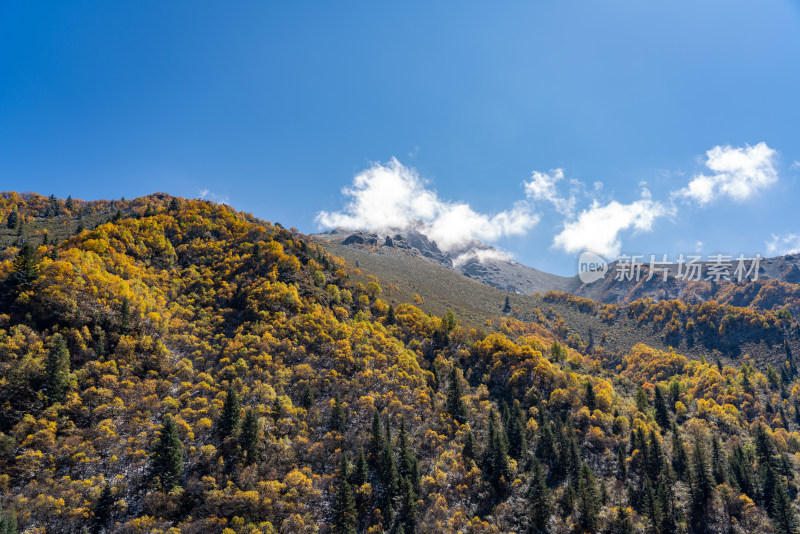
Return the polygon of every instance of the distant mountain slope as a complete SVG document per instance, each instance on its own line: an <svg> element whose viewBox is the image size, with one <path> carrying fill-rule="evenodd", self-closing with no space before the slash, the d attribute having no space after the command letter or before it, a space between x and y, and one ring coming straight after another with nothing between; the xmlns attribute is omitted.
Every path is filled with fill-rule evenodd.
<svg viewBox="0 0 800 534"><path fill-rule="evenodd" d="M339 228L314 236L323 240L369 251L376 254L386 254L391 248L416 257L423 257L462 274L477 281L505 291L528 295L553 290L573 292L581 285L577 277L565 277L544 272L517 262L490 246L477 242L470 243L451 253L441 251L435 242L431 241L424 235L418 232L405 230L384 234L368 233Z"/></svg>

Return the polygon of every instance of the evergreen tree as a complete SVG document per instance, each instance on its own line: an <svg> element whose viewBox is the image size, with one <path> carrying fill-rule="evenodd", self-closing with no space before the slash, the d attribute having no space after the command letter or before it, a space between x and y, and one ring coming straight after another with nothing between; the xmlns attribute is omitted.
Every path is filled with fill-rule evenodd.
<svg viewBox="0 0 800 534"><path fill-rule="evenodd" d="M98 360L102 362L105 358L106 352L106 337L104 331L98 327L96 331L95 338L94 348L95 354Z"/></svg>
<svg viewBox="0 0 800 534"><path fill-rule="evenodd" d="M466 467L469 471L470 467L470 463L474 463L477 458L475 447L474 437L470 429L466 434L464 445L462 449L462 457Z"/></svg>
<svg viewBox="0 0 800 534"><path fill-rule="evenodd" d="M693 527L693 532L700 533L704 533L708 531L709 516L708 512L713 494L714 488L713 481L709 472L708 459L702 441L698 438L695 443L692 458L692 470L690 500L690 507L691 523Z"/></svg>
<svg viewBox="0 0 800 534"><path fill-rule="evenodd" d="M431 371L433 375L433 382L432 386L434 391L438 392L440 387L441 382L441 378L438 367L434 361L431 366Z"/></svg>
<svg viewBox="0 0 800 534"><path fill-rule="evenodd" d="M776 488L773 499L773 523L776 534L797 534L798 530L797 518L794 510L792 506L792 502L783 484L779 484Z"/></svg>
<svg viewBox="0 0 800 534"><path fill-rule="evenodd" d="M731 481L734 486L738 487L741 492L753 498L757 498L756 485L753 473L752 460L738 442L733 448L731 454L728 459L728 471Z"/></svg>
<svg viewBox="0 0 800 534"><path fill-rule="evenodd" d="M596 480L591 470L588 465L583 464L580 471L577 488L578 510L578 520L583 532L597 532L598 516L600 508L600 498Z"/></svg>
<svg viewBox="0 0 800 534"><path fill-rule="evenodd" d="M593 386L591 381L587 381L586 384L585 402L585 406L592 412L596 409L596 397Z"/></svg>
<svg viewBox="0 0 800 534"><path fill-rule="evenodd" d="M621 481L625 481L627 475L626 456L624 450L624 445L620 445L617 450L617 476Z"/></svg>
<svg viewBox="0 0 800 534"><path fill-rule="evenodd" d="M7 221L7 228L10 229L16 229L19 221L19 219L18 212L14 211L9 214Z"/></svg>
<svg viewBox="0 0 800 534"><path fill-rule="evenodd" d="M381 452L384 446L384 436L383 427L379 413L375 410L373 418L369 443L370 458L374 467L380 467L381 462L380 457Z"/></svg>
<svg viewBox="0 0 800 534"><path fill-rule="evenodd" d="M66 209L71 211L74 207L74 203L72 198L69 194L65 202L65 207Z"/></svg>
<svg viewBox="0 0 800 534"><path fill-rule="evenodd" d="M355 498L352 488L349 481L350 476L348 459L345 453L342 458L339 475L339 482L332 509L333 515L333 519L332 532L336 534L356 534L357 512Z"/></svg>
<svg viewBox="0 0 800 534"><path fill-rule="evenodd" d="M105 532L111 521L111 517L114 501L109 484L107 483L104 488L94 507L93 516L91 523L91 530L92 534L97 534Z"/></svg>
<svg viewBox="0 0 800 534"><path fill-rule="evenodd" d="M464 402L460 376L455 367L453 367L450 373L449 388L447 393L446 404L448 413L460 424L464 424L467 419L467 408Z"/></svg>
<svg viewBox="0 0 800 534"><path fill-rule="evenodd" d="M398 435L398 450L399 456L398 460L400 476L408 479L414 487L415 491L419 489L419 472L418 461L411 449L409 442L408 434L406 428L405 418L402 418L400 428Z"/></svg>
<svg viewBox="0 0 800 534"><path fill-rule="evenodd" d="M524 457L528 447L526 434L527 432L527 423L524 412L519 401L515 399L509 416L508 429L508 434L509 454L514 458L518 460Z"/></svg>
<svg viewBox="0 0 800 534"><path fill-rule="evenodd" d="M159 437L150 456L150 473L152 477L157 477L161 490L168 491L179 485L183 474L183 446L173 419L171 415L167 414L164 419Z"/></svg>
<svg viewBox="0 0 800 534"><path fill-rule="evenodd" d="M386 325L389 326L394 325L396 321L396 313L393 305L390 305L387 312L386 321Z"/></svg>
<svg viewBox="0 0 800 534"><path fill-rule="evenodd" d="M218 427L220 438L223 440L230 437L235 437L238 432L241 411L241 407L238 395L234 389L229 388L227 392L219 422Z"/></svg>
<svg viewBox="0 0 800 534"><path fill-rule="evenodd" d="M655 418L657 423L664 429L668 429L670 425L670 420L669 411L667 404L660 387L656 386L655 389L654 404Z"/></svg>
<svg viewBox="0 0 800 534"><path fill-rule="evenodd" d="M13 510L5 511L0 502L0 534L18 534L18 526L16 514Z"/></svg>
<svg viewBox="0 0 800 534"><path fill-rule="evenodd" d="M301 401L301 405L302 405L304 409L309 410L313 405L315 400L313 391L308 383L306 383L305 387Z"/></svg>
<svg viewBox="0 0 800 534"><path fill-rule="evenodd" d="M70 386L69 379L70 369L69 371L70 357L65 340L60 334L55 334L52 341L52 345L47 357L45 373L46 373L45 390L49 403L64 403Z"/></svg>
<svg viewBox="0 0 800 534"><path fill-rule="evenodd" d="M366 457L363 448L361 448L354 464L353 470L350 479L351 484L356 487L360 487L369 480L369 472Z"/></svg>
<svg viewBox="0 0 800 534"><path fill-rule="evenodd" d="M726 481L726 475L725 471L726 465L726 461L725 454L721 447L718 437L715 435L712 440L712 451L711 462L712 474L716 484L721 484Z"/></svg>
<svg viewBox="0 0 800 534"><path fill-rule="evenodd" d="M417 496L414 489L414 484L408 478L403 477L400 482L400 496L401 500L398 518L398 522L403 532L410 534L415 533L417 511L418 507L417 500Z"/></svg>
<svg viewBox="0 0 800 534"><path fill-rule="evenodd" d="M774 514L774 505L778 488L781 484L773 467L769 464L761 465L761 476L762 480L761 495L761 503L767 512L772 517Z"/></svg>
<svg viewBox="0 0 800 534"><path fill-rule="evenodd" d="M619 506L616 514L608 530L609 534L634 534L634 528L630 514L627 508Z"/></svg>
<svg viewBox="0 0 800 534"><path fill-rule="evenodd" d="M7 278L7 282L13 300L18 294L31 289L32 283L39 275L39 269L35 254L35 250L31 244L26 242L21 247L13 263L11 274Z"/></svg>
<svg viewBox="0 0 800 534"><path fill-rule="evenodd" d="M503 313L507 314L511 312L512 308L510 304L510 301L508 296L505 297L505 302L503 308Z"/></svg>
<svg viewBox="0 0 800 534"><path fill-rule="evenodd" d="M259 425L258 416L252 408L248 408L245 413L245 416L239 438L239 445L245 456L245 464L248 465L257 462L259 458Z"/></svg>
<svg viewBox="0 0 800 534"><path fill-rule="evenodd" d="M533 534L546 534L549 530L548 525L552 509L552 505L550 499L550 491L546 484L545 477L540 462L534 458L531 473L531 479L527 497L528 503L527 507L529 522L529 532Z"/></svg>
<svg viewBox="0 0 800 534"><path fill-rule="evenodd" d="M484 455L484 471L496 493L500 496L504 494L508 483L510 482L510 468L508 459L507 446L502 427L497 424L497 416L493 409L490 413L487 443Z"/></svg>
<svg viewBox="0 0 800 534"><path fill-rule="evenodd" d="M331 415L330 426L331 430L340 432L344 432L346 425L346 413L339 394L337 393L334 398L334 403Z"/></svg>
<svg viewBox="0 0 800 534"><path fill-rule="evenodd" d="M688 476L688 456L682 441L679 436L677 426L677 425L672 428L672 467L679 480L686 481Z"/></svg>
<svg viewBox="0 0 800 534"><path fill-rule="evenodd" d="M648 413L649 405L649 401L646 393L641 386L637 390L635 395L635 399L636 405L638 410L644 414Z"/></svg>

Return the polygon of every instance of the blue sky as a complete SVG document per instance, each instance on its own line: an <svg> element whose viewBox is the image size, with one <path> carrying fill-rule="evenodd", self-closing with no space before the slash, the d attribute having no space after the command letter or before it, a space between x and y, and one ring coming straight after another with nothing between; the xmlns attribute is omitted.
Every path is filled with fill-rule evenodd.
<svg viewBox="0 0 800 534"><path fill-rule="evenodd" d="M363 2L335 3L241 2L224 6L209 2L0 2L0 188L86 198L129 198L157 191L221 200L264 218L311 233L323 222L376 220L363 200L390 190L409 202L389 202L395 222L420 218L427 229L452 246L472 236L489 241L522 262L554 273L573 274L579 249L588 245L605 253L776 253L800 248L800 224L795 214L800 184L800 5L795 1L691 1L651 2L610 0L602 2Z"/></svg>

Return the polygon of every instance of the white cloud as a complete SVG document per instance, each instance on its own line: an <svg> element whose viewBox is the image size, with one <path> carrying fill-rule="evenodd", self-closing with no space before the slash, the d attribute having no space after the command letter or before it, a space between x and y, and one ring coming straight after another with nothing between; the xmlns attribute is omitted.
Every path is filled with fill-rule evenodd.
<svg viewBox="0 0 800 534"><path fill-rule="evenodd" d="M692 199L703 205L721 196L727 196L736 201L746 200L759 191L775 183L778 177L775 167L777 152L762 142L754 146L747 145L743 148L736 148L729 146L717 146L707 151L706 167L714 173L710 174L697 174L686 187L675 193L680 196Z"/></svg>
<svg viewBox="0 0 800 534"><path fill-rule="evenodd" d="M651 232L654 221L658 218L673 213L665 205L650 198L649 192L645 190L640 200L627 204L612 201L602 206L596 199L591 206L579 214L576 220L565 223L564 229L555 236L553 244L567 252L571 253L590 250L609 258L619 255L621 248L620 233L630 229L636 232Z"/></svg>
<svg viewBox="0 0 800 534"><path fill-rule="evenodd" d="M456 256L453 260L454 266L458 267L464 264L471 259L475 259L479 262L482 263L498 261L511 261L511 257L507 254L496 249L480 249L476 248Z"/></svg>
<svg viewBox="0 0 800 534"><path fill-rule="evenodd" d="M219 204L229 205L229 198L225 196L221 196L211 192L208 188L204 188L199 191L199 198L205 200L209 200L215 202Z"/></svg>
<svg viewBox="0 0 800 534"><path fill-rule="evenodd" d="M799 170L800 168L800 161L794 161L792 165L791 164L791 169L795 170Z"/></svg>
<svg viewBox="0 0 800 534"><path fill-rule="evenodd" d="M343 189L343 194L351 199L343 210L335 212L320 211L315 219L318 224L324 227L340 226L378 231L382 230L414 228L434 240L441 249L447 251L474 240L494 241L503 236L522 235L536 225L539 219L527 202L518 202L512 208L493 215L478 213L465 203L443 201L431 190L414 169L405 166L393 157L387 164L375 163L369 168L356 175L351 186Z"/></svg>
<svg viewBox="0 0 800 534"><path fill-rule="evenodd" d="M768 256L774 256L792 254L800 252L800 235L791 233L782 235L771 234L771 239L765 243Z"/></svg>
<svg viewBox="0 0 800 534"><path fill-rule="evenodd" d="M525 190L528 197L537 200L544 200L552 203L558 212L570 216L574 213L576 200L575 193L576 190L584 185L574 180L571 181L572 189L568 198L560 196L557 191L556 187L556 183L564 179L564 173L562 168L550 170L550 174L537 171L532 172L530 181L524 183ZM596 188L599 182L594 184Z"/></svg>

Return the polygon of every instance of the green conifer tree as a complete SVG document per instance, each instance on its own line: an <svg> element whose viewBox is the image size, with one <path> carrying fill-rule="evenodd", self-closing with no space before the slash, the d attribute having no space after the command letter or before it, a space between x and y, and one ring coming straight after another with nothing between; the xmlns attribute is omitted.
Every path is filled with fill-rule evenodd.
<svg viewBox="0 0 800 534"><path fill-rule="evenodd" d="M797 517L793 508L791 500L783 484L782 483L777 485L774 493L772 509L773 509L773 525L776 534L797 534L798 528Z"/></svg>
<svg viewBox="0 0 800 534"><path fill-rule="evenodd" d="M356 534L357 512L355 498L352 488L349 481L350 476L348 459L346 453L342 458L339 475L338 487L336 492L332 509L333 515L332 533L336 534Z"/></svg>
<svg viewBox="0 0 800 534"><path fill-rule="evenodd" d="M460 376L454 366L450 373L449 387L446 399L447 412L460 424L464 424L467 419L467 408L464 402Z"/></svg>
<svg viewBox="0 0 800 534"><path fill-rule="evenodd" d="M346 414L340 395L336 393L330 419L330 423L329 425L331 430L340 432L344 432L346 428Z"/></svg>
<svg viewBox="0 0 800 534"><path fill-rule="evenodd" d="M110 486L107 482L104 488L95 504L93 512L93 517L91 523L91 530L92 534L97 534L105 532L111 521L114 502Z"/></svg>
<svg viewBox="0 0 800 534"><path fill-rule="evenodd" d="M578 510L578 522L583 532L597 532L598 518L600 507L600 496L596 480L591 470L588 465L583 464L580 471L577 488Z"/></svg>
<svg viewBox="0 0 800 534"><path fill-rule="evenodd" d="M532 463L531 478L527 498L528 502L527 507L529 522L529 532L532 534L545 534L550 531L548 525L552 509L552 504L550 498L550 491L546 484L545 477L542 467L539 461L534 459Z"/></svg>
<svg viewBox="0 0 800 534"><path fill-rule="evenodd" d="M248 408L245 413L245 416L239 438L239 445L244 454L244 460L246 465L252 464L258 462L259 458L259 423L257 414L252 408Z"/></svg>
<svg viewBox="0 0 800 534"><path fill-rule="evenodd" d="M150 456L150 471L151 477L157 477L161 489L168 492L180 484L183 473L183 446L173 419L168 413L164 418L160 434Z"/></svg>
<svg viewBox="0 0 800 534"><path fill-rule="evenodd" d="M218 426L219 435L221 439L233 438L238 434L241 411L241 404L237 393L233 388L229 388L226 395L219 421Z"/></svg>
<svg viewBox="0 0 800 534"><path fill-rule="evenodd" d="M69 390L70 384L70 371L69 366L70 362L70 358L65 339L59 334L54 334L52 341L52 345L48 353L45 371L46 375L45 384L45 393L50 404L63 403Z"/></svg>
<svg viewBox="0 0 800 534"><path fill-rule="evenodd" d="M668 406L660 387L656 386L655 390L654 403L655 418L657 423L664 429L668 429L671 424Z"/></svg>

